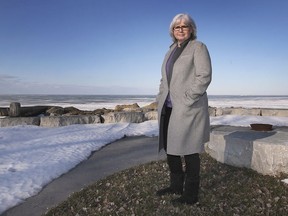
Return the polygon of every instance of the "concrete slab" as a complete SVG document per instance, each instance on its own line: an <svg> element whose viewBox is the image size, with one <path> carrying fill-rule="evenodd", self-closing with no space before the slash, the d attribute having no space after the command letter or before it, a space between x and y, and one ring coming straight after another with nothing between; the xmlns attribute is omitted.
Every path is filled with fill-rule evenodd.
<svg viewBox="0 0 288 216"><path fill-rule="evenodd" d="M220 162L239 167L245 167L250 168L260 173L267 175L277 175L281 173L288 173L288 132L287 127L274 127L272 131L262 132L264 131L254 131L247 127L219 126L214 126L211 131L210 138L210 142L206 144L205 149L208 154Z"/></svg>
<svg viewBox="0 0 288 216"><path fill-rule="evenodd" d="M93 153L89 158L67 173L56 179L49 184L37 195L29 198L19 205L10 209L2 214L1 216L39 216L43 214L52 207L67 199L71 193L79 191L84 187L89 185L112 174L120 171L129 168L152 161L160 160L165 158L165 154L163 152L158 155L158 137L150 137L141 136L137 137L127 137L110 144L100 150Z"/></svg>

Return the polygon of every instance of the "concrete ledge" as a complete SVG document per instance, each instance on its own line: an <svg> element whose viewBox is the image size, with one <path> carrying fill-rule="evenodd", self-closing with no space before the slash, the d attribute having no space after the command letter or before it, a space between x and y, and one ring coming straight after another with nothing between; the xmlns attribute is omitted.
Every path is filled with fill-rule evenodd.
<svg viewBox="0 0 288 216"><path fill-rule="evenodd" d="M58 127L71 125L76 124L96 124L101 123L101 119L100 116L95 115L93 116L89 116L80 115L76 116L53 116L41 117L40 122L40 126L47 127Z"/></svg>
<svg viewBox="0 0 288 216"><path fill-rule="evenodd" d="M245 115L264 116L270 116L287 117L288 115L288 109L270 108L253 108L233 107L217 107L219 108L213 107L209 107L209 115L212 116L231 115Z"/></svg>
<svg viewBox="0 0 288 216"><path fill-rule="evenodd" d="M145 121L145 116L143 112L110 112L112 113L108 113L104 115L103 114L104 122L105 123L112 123L125 122L136 123L140 123Z"/></svg>
<svg viewBox="0 0 288 216"><path fill-rule="evenodd" d="M31 125L47 127L57 127L66 126L74 124L95 124L102 123L101 116L95 115L78 115L76 116L54 116L34 117L14 117L0 118L0 127L8 127L20 125Z"/></svg>
<svg viewBox="0 0 288 216"><path fill-rule="evenodd" d="M74 124L91 124L112 123L125 122L136 123L140 123L149 120L157 120L157 111L151 111L144 114L143 112L112 112L102 115L82 115L60 116L53 116L31 117L12 117L0 118L0 127L6 127L20 125L33 125L47 127L57 127L66 126Z"/></svg>
<svg viewBox="0 0 288 216"><path fill-rule="evenodd" d="M281 127L275 128L271 131L267 132L254 131L247 127L219 126L215 126L211 128L210 142L206 143L205 148L206 152L218 161L224 163L234 166L250 168L260 173L270 175L277 175L281 173L288 173L288 127Z"/></svg>
<svg viewBox="0 0 288 216"><path fill-rule="evenodd" d="M9 117L7 118L0 118L0 127L8 127L20 125L34 125L39 126L40 124L40 117Z"/></svg>

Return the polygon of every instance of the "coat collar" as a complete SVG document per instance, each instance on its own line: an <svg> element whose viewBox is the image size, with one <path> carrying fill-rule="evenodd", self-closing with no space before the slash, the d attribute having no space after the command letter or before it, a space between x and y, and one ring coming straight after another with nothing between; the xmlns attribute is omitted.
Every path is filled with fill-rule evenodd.
<svg viewBox="0 0 288 216"><path fill-rule="evenodd" d="M191 37L187 39L187 40L180 44L180 46L182 46L195 40L196 39L194 39ZM173 48L178 45L177 42L177 41L174 42L168 47L171 48L173 47Z"/></svg>

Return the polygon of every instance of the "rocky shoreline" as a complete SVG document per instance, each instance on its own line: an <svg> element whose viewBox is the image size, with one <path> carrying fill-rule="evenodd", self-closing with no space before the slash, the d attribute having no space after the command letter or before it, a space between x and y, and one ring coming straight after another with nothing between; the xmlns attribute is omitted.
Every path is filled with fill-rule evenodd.
<svg viewBox="0 0 288 216"><path fill-rule="evenodd" d="M87 124L110 123L124 122L139 123L149 120L157 120L158 117L157 112L157 105L155 102L141 108L137 103L125 105L118 105L113 109L108 109L104 108L91 111L80 110L74 107L44 106L21 107L20 103L11 103L10 108L0 108L0 127L4 127L20 125L33 125L47 127L56 127L65 126L73 124ZM209 107L209 112L210 116L233 115L244 115L269 116L288 117L288 109L251 108L231 107L221 108L223 107Z"/></svg>

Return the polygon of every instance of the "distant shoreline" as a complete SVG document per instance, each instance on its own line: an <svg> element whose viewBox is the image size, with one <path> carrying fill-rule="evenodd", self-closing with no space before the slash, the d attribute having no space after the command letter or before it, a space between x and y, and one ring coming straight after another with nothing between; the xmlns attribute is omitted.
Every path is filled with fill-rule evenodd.
<svg viewBox="0 0 288 216"><path fill-rule="evenodd" d="M116 105L123 104L130 104L137 103L141 107L149 104L156 101L156 95L94 95L52 95L34 94L36 95L28 94L20 94L6 95L0 94L0 107L9 107L11 102L20 102L22 106L53 106L70 107L72 106L78 109L83 110L91 111L92 110L104 108L109 109L114 109ZM208 102L210 107L234 107L257 108L265 108L288 109L288 95L208 95Z"/></svg>

